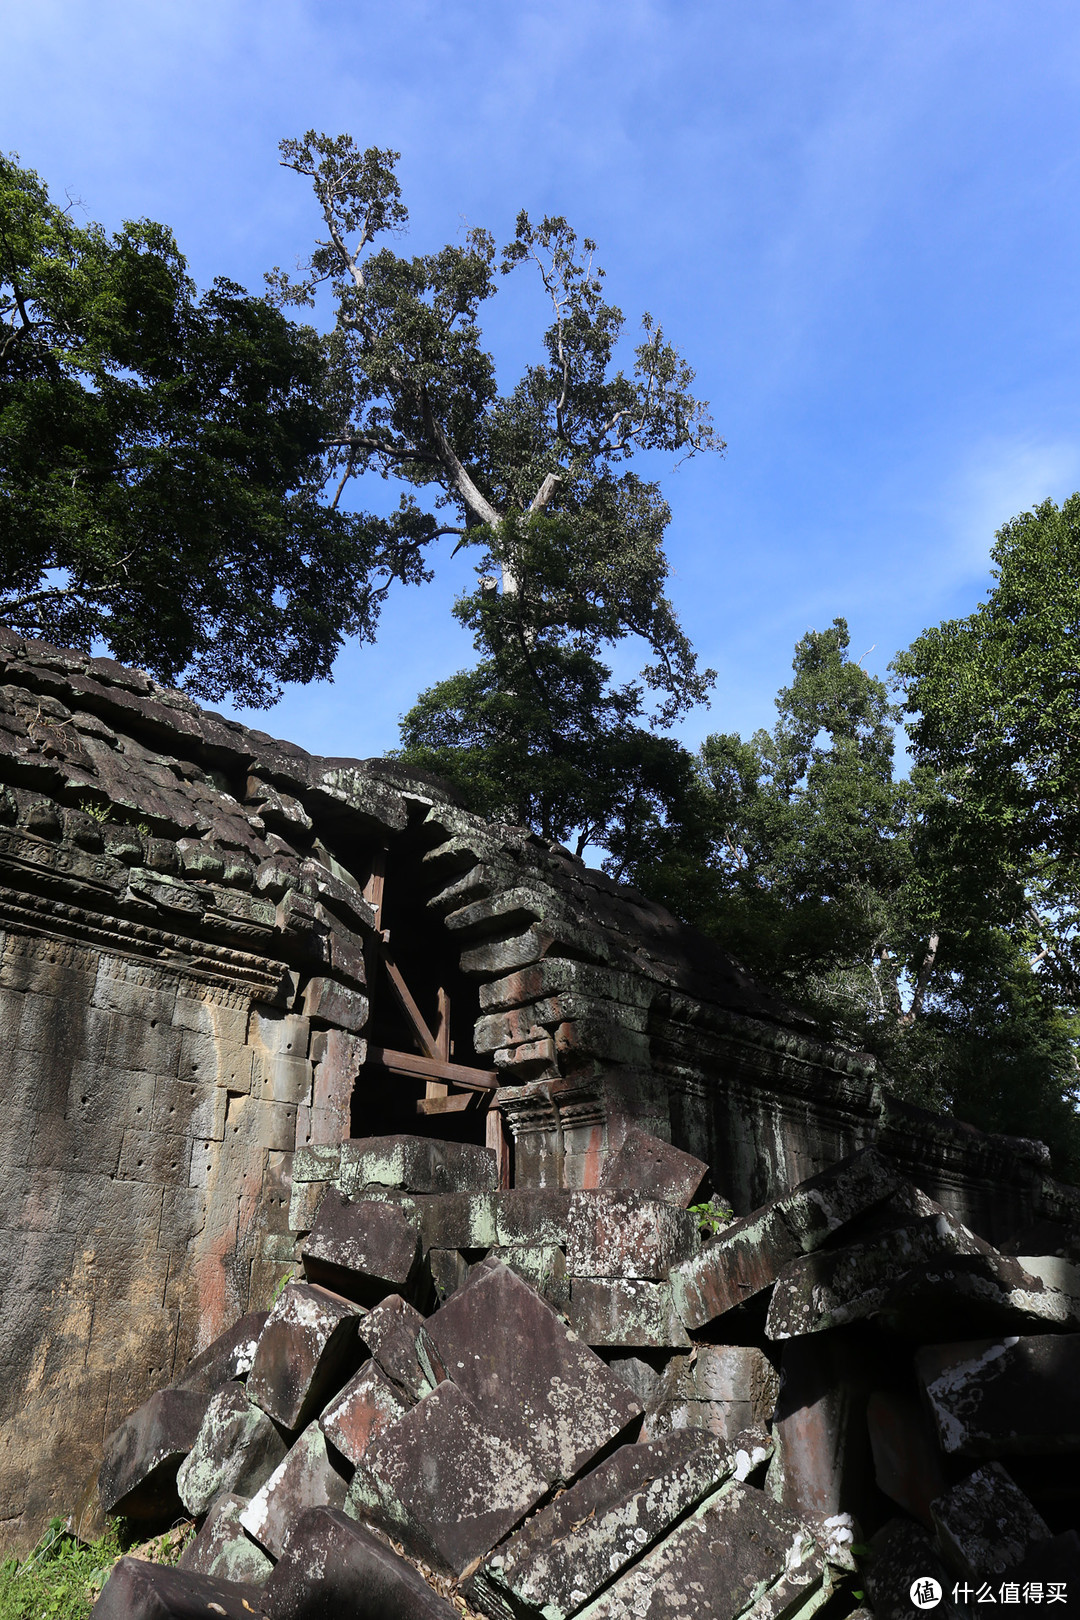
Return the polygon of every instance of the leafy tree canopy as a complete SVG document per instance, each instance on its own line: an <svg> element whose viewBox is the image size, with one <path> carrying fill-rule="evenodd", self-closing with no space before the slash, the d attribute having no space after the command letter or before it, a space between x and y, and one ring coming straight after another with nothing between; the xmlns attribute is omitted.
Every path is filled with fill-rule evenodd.
<svg viewBox="0 0 1080 1620"><path fill-rule="evenodd" d="M382 536L316 500L328 421L323 395L327 367L312 333L291 324L267 302L222 279L199 298L170 231L149 221L129 223L111 237L98 225L79 227L34 174L0 158L0 618L23 633L87 647L100 638L121 658L213 700L229 692L256 706L274 701L282 682L328 675L343 634L371 635L376 611Z"/></svg>

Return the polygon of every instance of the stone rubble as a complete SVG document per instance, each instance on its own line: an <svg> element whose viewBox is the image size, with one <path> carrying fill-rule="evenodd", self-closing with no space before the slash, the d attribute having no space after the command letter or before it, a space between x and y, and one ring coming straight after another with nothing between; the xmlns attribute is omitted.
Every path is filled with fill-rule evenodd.
<svg viewBox="0 0 1080 1620"><path fill-rule="evenodd" d="M1042 1480L1052 1459L1080 1454L1080 1307L1074 1267L1050 1256L1004 1257L914 1186L876 1149L864 1149L715 1233L686 1208L706 1174L703 1164L636 1127L591 1189L498 1188L490 1149L397 1136L305 1150L293 1188L302 1279L288 1283L267 1313L246 1317L123 1423L108 1442L99 1485L103 1507L148 1522L184 1508L202 1521L177 1570L119 1564L98 1601L99 1620L216 1614L290 1620L348 1612L421 1620L469 1613L507 1620L806 1620L827 1604L829 1619L868 1614L909 1616L909 1580L931 1574L947 1589L941 1614L963 1613L949 1598L953 1584L993 1578L1064 1579L1080 1564L1069 1479ZM996 1337L919 1338L897 1300L920 1298L961 1261L998 1288L992 1303L972 1289L943 1321L994 1319Z"/></svg>

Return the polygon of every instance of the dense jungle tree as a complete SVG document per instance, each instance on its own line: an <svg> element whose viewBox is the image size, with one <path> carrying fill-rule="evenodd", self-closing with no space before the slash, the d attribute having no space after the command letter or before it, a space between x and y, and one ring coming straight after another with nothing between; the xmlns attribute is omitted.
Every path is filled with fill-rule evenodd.
<svg viewBox="0 0 1080 1620"><path fill-rule="evenodd" d="M170 231L149 221L129 223L111 237L99 225L79 226L33 173L0 158L0 619L23 633L83 647L102 640L118 657L215 700L229 693L255 706L273 702L282 682L328 675L343 634L370 635L377 612L380 534L316 499L329 418L324 401L326 364L313 333L288 322L271 304L222 279L199 298Z"/></svg>

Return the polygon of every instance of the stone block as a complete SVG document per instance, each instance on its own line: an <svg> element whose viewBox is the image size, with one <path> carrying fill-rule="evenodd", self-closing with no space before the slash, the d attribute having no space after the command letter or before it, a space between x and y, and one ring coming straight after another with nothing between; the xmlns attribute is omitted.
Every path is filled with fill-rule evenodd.
<svg viewBox="0 0 1080 1620"><path fill-rule="evenodd" d="M458 1288L464 1285L470 1269L469 1261L457 1250L432 1249L428 1252L427 1261L437 1301L440 1305Z"/></svg>
<svg viewBox="0 0 1080 1620"><path fill-rule="evenodd" d="M312 1145L297 1150L293 1158L292 1173L293 1182L324 1182L332 1180L338 1173L341 1155L341 1143L332 1146Z"/></svg>
<svg viewBox="0 0 1080 1620"><path fill-rule="evenodd" d="M368 1360L324 1410L318 1420L324 1435L353 1466L361 1461L372 1440L384 1430L404 1416L414 1402L405 1396L373 1360Z"/></svg>
<svg viewBox="0 0 1080 1620"><path fill-rule="evenodd" d="M413 1205L419 1224L422 1244L425 1249L483 1249L491 1247L498 1241L495 1204L498 1196L487 1193L446 1193L442 1194L417 1194Z"/></svg>
<svg viewBox="0 0 1080 1620"><path fill-rule="evenodd" d="M362 1338L372 1357L391 1381L406 1393L410 1401L418 1400L432 1388L437 1378L431 1377L421 1362L419 1348L425 1325L424 1317L399 1295L389 1295L365 1316L361 1328Z"/></svg>
<svg viewBox="0 0 1080 1620"><path fill-rule="evenodd" d="M625 1446L531 1518L490 1556L469 1583L467 1595L483 1612L499 1620L519 1620L522 1615L544 1620L566 1620L667 1534L677 1522L736 1472L736 1456L709 1436L684 1432L657 1442Z"/></svg>
<svg viewBox="0 0 1080 1620"><path fill-rule="evenodd" d="M289 1212L289 1228L291 1232L305 1234L311 1231L315 1224L322 1199L330 1183L323 1181L298 1181L294 1179L291 1186Z"/></svg>
<svg viewBox="0 0 1080 1620"><path fill-rule="evenodd" d="M534 1246L494 1247L486 1258L496 1260L506 1265L534 1289L557 1313L566 1316L570 1309L571 1290L563 1250L555 1245Z"/></svg>
<svg viewBox="0 0 1080 1620"><path fill-rule="evenodd" d="M865 1415L870 1392L882 1382L881 1343L860 1324L825 1334L786 1340L781 1355L780 1384L773 1424L782 1466L781 1501L796 1512L833 1516L873 1497L874 1467Z"/></svg>
<svg viewBox="0 0 1080 1620"><path fill-rule="evenodd" d="M648 1280L665 1280L672 1267L690 1259L700 1246L697 1219L687 1211L636 1192L599 1191L576 1193L570 1200L567 1242L567 1269L572 1278L638 1278Z"/></svg>
<svg viewBox="0 0 1080 1620"><path fill-rule="evenodd" d="M498 1187L498 1172L493 1150L473 1144L446 1142L427 1137L401 1134L391 1136L346 1140L341 1147L340 1182L343 1191L350 1197L371 1184L420 1193L491 1192Z"/></svg>
<svg viewBox="0 0 1080 1620"><path fill-rule="evenodd" d="M466 1393L511 1445L533 1459L551 1483L572 1479L585 1463L640 1416L643 1408L630 1391L531 1288L504 1265L486 1260L426 1324L426 1332L448 1375Z"/></svg>
<svg viewBox="0 0 1080 1620"><path fill-rule="evenodd" d="M268 1054L262 1059L257 1085L252 1085L252 1091L260 1100L309 1106L312 1097L313 1077L312 1065L306 1058L280 1054Z"/></svg>
<svg viewBox="0 0 1080 1620"><path fill-rule="evenodd" d="M1016 1260L991 1252L960 1256L916 1265L899 1278L883 1300L877 1313L885 1327L915 1339L942 1339L974 1334L1034 1334L1049 1326L1077 1330L1080 1326L1080 1298L1046 1286L1042 1280L1026 1273Z"/></svg>
<svg viewBox="0 0 1080 1620"><path fill-rule="evenodd" d="M733 1224L689 1261L673 1269L671 1277L678 1309L687 1328L700 1328L773 1285L782 1270L801 1255L816 1250L849 1221L890 1196L903 1184L899 1173L875 1149L865 1149L799 1185L796 1189Z"/></svg>
<svg viewBox="0 0 1080 1620"><path fill-rule="evenodd" d="M593 1347L681 1348L690 1346L691 1341L676 1311L669 1283L637 1279L575 1278L571 1279L569 1317L572 1328L583 1341Z"/></svg>
<svg viewBox="0 0 1080 1620"><path fill-rule="evenodd" d="M260 1336L247 1386L249 1395L268 1415L290 1430L304 1427L355 1369L358 1353L358 1307L315 1285L289 1284L275 1303Z"/></svg>
<svg viewBox="0 0 1080 1620"><path fill-rule="evenodd" d="M96 1620L206 1620L210 1612L226 1620L251 1620L258 1610L260 1592L257 1585L230 1581L133 1557L123 1557L114 1566L91 1612Z"/></svg>
<svg viewBox="0 0 1080 1620"><path fill-rule="evenodd" d="M216 1499L198 1533L188 1544L179 1561L178 1568L214 1578L262 1586L273 1568L272 1559L247 1535L238 1517L248 1503L247 1497L225 1492Z"/></svg>
<svg viewBox="0 0 1080 1620"><path fill-rule="evenodd" d="M211 1394L230 1381L246 1377L252 1367L258 1342L269 1316L268 1311L254 1311L242 1317L194 1358L174 1381L174 1387Z"/></svg>
<svg viewBox="0 0 1080 1620"><path fill-rule="evenodd" d="M754 1346L732 1345L698 1345L690 1354L673 1357L660 1374L655 1392L648 1403L642 1435L651 1439L675 1429L703 1429L730 1441L741 1431L772 1422L779 1391L779 1375L761 1350Z"/></svg>
<svg viewBox="0 0 1080 1620"><path fill-rule="evenodd" d="M549 1476L533 1449L524 1449L492 1425L462 1387L445 1381L371 1443L353 1478L345 1509L354 1517L369 1520L439 1571L457 1577L498 1543L538 1501L548 1487Z"/></svg>
<svg viewBox="0 0 1080 1620"><path fill-rule="evenodd" d="M1006 1470L996 1461L982 1466L933 1502L930 1509L942 1555L954 1572L967 1579L980 1582L1025 1560L1035 1544L1050 1539L1051 1530Z"/></svg>
<svg viewBox="0 0 1080 1620"><path fill-rule="evenodd" d="M266 1482L239 1515L240 1524L274 1559L280 1558L293 1524L306 1509L322 1506L341 1508L344 1504L349 1483L335 1465L317 1421L308 1425Z"/></svg>
<svg viewBox="0 0 1080 1620"><path fill-rule="evenodd" d="M599 1185L603 1189L636 1190L654 1198L686 1207L690 1205L708 1170L707 1164L658 1137L651 1135L632 1125L628 1130L620 1147L614 1152L609 1152L601 1169Z"/></svg>
<svg viewBox="0 0 1080 1620"><path fill-rule="evenodd" d="M369 1005L367 997L358 990L332 979L320 976L309 980L303 992L304 1015L352 1033L360 1033L368 1022Z"/></svg>
<svg viewBox="0 0 1080 1620"><path fill-rule="evenodd" d="M225 1125L226 1093L220 1088L200 1083L170 1079L158 1078L155 1088L151 1127L156 1134L167 1132L210 1140L222 1141Z"/></svg>
<svg viewBox="0 0 1080 1620"><path fill-rule="evenodd" d="M933 1428L923 1407L912 1397L892 1391L875 1391L870 1396L867 1407L867 1421L876 1482L881 1491L928 1530L934 1530L929 1505L946 1490L946 1482Z"/></svg>
<svg viewBox="0 0 1080 1620"><path fill-rule="evenodd" d="M875 1235L869 1240L834 1249L822 1249L794 1260L778 1277L771 1296L765 1332L771 1339L785 1339L838 1326L873 1315L905 1274L921 1261L963 1255L978 1255L983 1245L950 1213L936 1205L931 1215Z"/></svg>
<svg viewBox="0 0 1080 1620"><path fill-rule="evenodd" d="M734 1620L749 1610L756 1620L775 1620L795 1612L806 1613L810 1600L822 1590L825 1556L805 1523L755 1488L737 1482L710 1502L621 1575L609 1589L582 1611L582 1620L705 1620Z"/></svg>
<svg viewBox="0 0 1080 1620"><path fill-rule="evenodd" d="M118 1178L123 1181L149 1183L159 1187L163 1183L175 1182L186 1183L189 1175L193 1141L186 1136L130 1129L124 1132L117 1169Z"/></svg>
<svg viewBox="0 0 1080 1620"><path fill-rule="evenodd" d="M872 1537L870 1544L871 1556L867 1561L866 1585L873 1607L874 1620L910 1620L919 1613L910 1600L910 1590L914 1581L929 1577L943 1587L943 1601L931 1610L936 1620L959 1620L973 1611L967 1604L956 1606L950 1598L953 1583L933 1541L925 1531L909 1520L896 1518L890 1521Z"/></svg>
<svg viewBox="0 0 1080 1620"><path fill-rule="evenodd" d="M391 1293L407 1294L416 1278L420 1255L416 1226L394 1205L371 1201L352 1202L332 1187L322 1200L315 1225L303 1246L302 1257L307 1278L370 1307Z"/></svg>
<svg viewBox="0 0 1080 1620"><path fill-rule="evenodd" d="M646 1407L656 1394L660 1382L661 1370L655 1363L663 1363L668 1359L666 1355L653 1355L650 1360L630 1352L616 1349L603 1351L602 1358L611 1369L635 1394ZM644 1424L640 1438L647 1439L655 1437L644 1434Z"/></svg>
<svg viewBox="0 0 1080 1620"><path fill-rule="evenodd" d="M176 1484L177 1470L195 1442L209 1402L208 1395L192 1390L165 1389L156 1393L125 1420L107 1440L97 1483L102 1511L144 1521L176 1518L182 1510Z"/></svg>
<svg viewBox="0 0 1080 1620"><path fill-rule="evenodd" d="M492 1245L515 1246L526 1244L557 1245L565 1247L567 1239L571 1192L560 1188L540 1188L518 1187L495 1193L493 1200L496 1230L491 1240Z"/></svg>
<svg viewBox="0 0 1080 1620"><path fill-rule="evenodd" d="M347 1615L384 1620L456 1620L459 1611L430 1587L418 1571L376 1538L367 1527L332 1508L314 1508L301 1515L290 1534L288 1546L262 1593L262 1611L268 1620L334 1620Z"/></svg>
<svg viewBox="0 0 1080 1620"><path fill-rule="evenodd" d="M947 1454L983 1458L1080 1452L1080 1334L1049 1334L978 1340L926 1346L916 1354L916 1369L934 1419L942 1448Z"/></svg>
<svg viewBox="0 0 1080 1620"><path fill-rule="evenodd" d="M237 1382L225 1386L212 1396L193 1447L181 1465L177 1477L178 1492L187 1512L195 1518L204 1514L221 1493L236 1493L250 1499L284 1458L288 1443L272 1420L249 1399L244 1385Z"/></svg>

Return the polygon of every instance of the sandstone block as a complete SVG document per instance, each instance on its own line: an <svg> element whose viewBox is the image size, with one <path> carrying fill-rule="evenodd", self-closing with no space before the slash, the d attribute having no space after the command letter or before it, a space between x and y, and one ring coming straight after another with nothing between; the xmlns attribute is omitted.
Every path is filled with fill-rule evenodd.
<svg viewBox="0 0 1080 1620"><path fill-rule="evenodd" d="M458 1288L464 1285L470 1269L469 1262L461 1252L455 1249L431 1249L427 1256L427 1260L437 1301L440 1305Z"/></svg>
<svg viewBox="0 0 1080 1620"><path fill-rule="evenodd" d="M820 1587L825 1567L824 1555L803 1521L761 1492L744 1484L735 1484L675 1530L639 1562L621 1574L614 1584L583 1612L591 1620L662 1620L709 1616L707 1620L734 1620L753 1605L754 1619L775 1620L807 1603Z"/></svg>
<svg viewBox="0 0 1080 1620"><path fill-rule="evenodd" d="M938 1544L947 1563L962 1577L980 1582L1025 1560L1034 1545L1050 1538L1051 1530L1002 1465L992 1461L979 1469L934 1501L930 1510L937 1533Z"/></svg>
<svg viewBox="0 0 1080 1620"><path fill-rule="evenodd" d="M419 1312L399 1295L389 1295L365 1316L361 1329L362 1337L373 1359L392 1382L405 1393L410 1401L418 1400L430 1390L442 1375L440 1367L430 1367L431 1357L424 1342L425 1321ZM421 1345L426 1353L421 1360Z"/></svg>
<svg viewBox="0 0 1080 1620"><path fill-rule="evenodd" d="M403 1397L400 1391L373 1360L368 1360L324 1410L317 1421L324 1435L351 1464L358 1465L374 1438L406 1414L413 1402Z"/></svg>
<svg viewBox="0 0 1080 1620"><path fill-rule="evenodd" d="M108 1438L98 1483L102 1511L142 1521L176 1517L182 1512L176 1485L178 1467L194 1445L209 1402L209 1395L193 1390L167 1389L155 1393Z"/></svg>
<svg viewBox="0 0 1080 1620"><path fill-rule="evenodd" d="M496 1244L497 1236L495 1201L498 1196L486 1193L417 1194L414 1205L419 1222L422 1244L425 1249L484 1249Z"/></svg>
<svg viewBox="0 0 1080 1620"><path fill-rule="evenodd" d="M677 1307L687 1328L699 1328L772 1285L783 1269L802 1254L814 1251L847 1222L890 1196L902 1185L900 1174L873 1149L866 1149L800 1184L796 1189L732 1225L692 1259L674 1268L671 1276Z"/></svg>
<svg viewBox="0 0 1080 1620"><path fill-rule="evenodd" d="M289 1284L275 1303L259 1339L247 1385L249 1397L277 1422L290 1429L302 1428L352 1373L358 1353L358 1307L315 1285Z"/></svg>
<svg viewBox="0 0 1080 1620"><path fill-rule="evenodd" d="M379 1185L419 1193L491 1192L499 1185L494 1151L472 1144L445 1142L422 1136L400 1134L386 1137L345 1140L341 1148L340 1181L342 1189L349 1197L368 1185Z"/></svg>
<svg viewBox="0 0 1080 1620"><path fill-rule="evenodd" d="M446 1381L372 1442L356 1472L348 1494L347 1511L355 1517L368 1519L438 1570L458 1576L502 1539L542 1496L550 1480L533 1451L524 1449L492 1426L463 1388Z"/></svg>
<svg viewBox="0 0 1080 1620"><path fill-rule="evenodd" d="M271 1419L249 1400L244 1384L234 1382L212 1396L194 1445L178 1471L177 1486L182 1503L193 1518L203 1515L222 1492L238 1493L248 1498L256 1492L283 1459L288 1445Z"/></svg>
<svg viewBox="0 0 1080 1620"><path fill-rule="evenodd" d="M237 1494L224 1493L216 1499L198 1533L189 1543L180 1559L178 1567L198 1574L261 1587L273 1568L272 1559L246 1534L238 1517L248 1503L248 1498Z"/></svg>
<svg viewBox="0 0 1080 1620"><path fill-rule="evenodd" d="M963 1255L916 1265L899 1278L880 1305L879 1315L885 1326L917 1339L941 1338L975 1334L1036 1334L1045 1326L1080 1329L1080 1299L1046 1286L1041 1279L1028 1275L1016 1260L991 1252Z"/></svg>
<svg viewBox="0 0 1080 1620"><path fill-rule="evenodd" d="M519 1187L498 1192L493 1198L496 1230L491 1240L492 1245L519 1246L524 1244L557 1245L566 1247L571 1193L561 1188L535 1188Z"/></svg>
<svg viewBox="0 0 1080 1620"><path fill-rule="evenodd" d="M683 1432L656 1442L621 1447L614 1455L535 1515L491 1556L471 1580L469 1591L479 1608L499 1620L519 1620L522 1615L544 1620L567 1620L628 1566L634 1564L688 1512L736 1472L735 1455L708 1436Z"/></svg>
<svg viewBox="0 0 1080 1620"><path fill-rule="evenodd" d="M943 1602L931 1612L942 1620L957 1620L972 1613L968 1605L954 1605L950 1600L952 1581L935 1545L927 1533L909 1520L896 1518L890 1521L872 1537L870 1545L872 1554L867 1566L867 1588L876 1620L909 1620L917 1613L908 1595L915 1579L929 1577L937 1581L944 1593Z"/></svg>
<svg viewBox="0 0 1080 1620"><path fill-rule="evenodd" d="M333 1179L338 1173L341 1155L341 1145L337 1144L332 1146L307 1146L297 1149L294 1155L292 1169L293 1182L325 1182Z"/></svg>
<svg viewBox="0 0 1080 1620"><path fill-rule="evenodd" d="M322 1199L330 1183L323 1181L298 1181L294 1179L290 1190L289 1219L289 1232L305 1234L311 1231L315 1224Z"/></svg>
<svg viewBox="0 0 1080 1620"><path fill-rule="evenodd" d="M676 1311L670 1283L635 1279L575 1278L571 1280L569 1317L572 1328L583 1341L593 1347L689 1348L691 1341Z"/></svg>
<svg viewBox="0 0 1080 1620"><path fill-rule="evenodd" d="M209 1611L228 1620L252 1620L252 1615L258 1613L259 1589L256 1585L239 1583L124 1556L115 1565L92 1611L97 1620L205 1620Z"/></svg>
<svg viewBox="0 0 1080 1620"><path fill-rule="evenodd" d="M758 1347L737 1345L698 1345L694 1353L673 1357L661 1373L654 1396L649 1401L642 1433L652 1438L676 1429L703 1429L731 1441L740 1431L771 1422L779 1393L779 1375Z"/></svg>
<svg viewBox="0 0 1080 1620"><path fill-rule="evenodd" d="M364 1029L368 1021L369 1005L367 997L358 990L340 982L321 976L309 980L303 994L304 1013L308 1018L321 1020L336 1027L357 1034Z"/></svg>
<svg viewBox="0 0 1080 1620"><path fill-rule="evenodd" d="M980 1340L926 1346L916 1355L916 1370L930 1407L945 1453L980 1458L1080 1452L1080 1334L1050 1334Z"/></svg>
<svg viewBox="0 0 1080 1620"><path fill-rule="evenodd" d="M334 1465L318 1422L308 1425L274 1472L239 1515L240 1524L275 1560L281 1556L293 1524L306 1509L320 1506L343 1507L349 1483Z"/></svg>
<svg viewBox="0 0 1080 1620"><path fill-rule="evenodd" d="M934 1530L929 1505L947 1489L935 1433L924 1408L912 1397L890 1391L875 1391L870 1396L867 1407L867 1421L877 1485L888 1497L929 1530Z"/></svg>
<svg viewBox="0 0 1080 1620"><path fill-rule="evenodd" d="M870 1316L878 1309L901 1278L921 1261L958 1255L977 1255L983 1246L951 1213L936 1205L931 1215L875 1235L872 1239L837 1249L824 1249L796 1259L778 1277L770 1302L766 1327L768 1338L783 1339L823 1330Z"/></svg>
<svg viewBox="0 0 1080 1620"><path fill-rule="evenodd" d="M690 1259L700 1246L696 1219L687 1211L637 1192L598 1191L577 1193L570 1200L567 1242L567 1269L572 1277L666 1279L672 1267Z"/></svg>
<svg viewBox="0 0 1080 1620"><path fill-rule="evenodd" d="M685 1207L690 1205L708 1169L707 1163L632 1125L618 1150L608 1155L600 1172L600 1188L636 1191Z"/></svg>
<svg viewBox="0 0 1080 1620"><path fill-rule="evenodd" d="M419 1265L419 1241L415 1225L395 1205L368 1201L353 1202L331 1187L321 1202L316 1222L301 1251L306 1277L362 1304L373 1305L390 1293L408 1293Z"/></svg>
<svg viewBox="0 0 1080 1620"><path fill-rule="evenodd" d="M234 1326L218 1337L189 1363L184 1372L174 1380L174 1387L211 1393L233 1380L244 1378L251 1370L258 1341L269 1316L268 1311L256 1311L241 1317Z"/></svg>
<svg viewBox="0 0 1080 1620"><path fill-rule="evenodd" d="M269 1620L336 1620L343 1615L383 1617L387 1620L455 1620L457 1612L448 1601L436 1594L414 1567L400 1558L375 1537L367 1527L333 1508L315 1508L302 1514L293 1529L286 1550L262 1593L262 1611Z"/></svg>
<svg viewBox="0 0 1080 1620"><path fill-rule="evenodd" d="M473 1399L487 1421L530 1458L551 1482L572 1479L586 1461L642 1414L642 1405L591 1349L582 1344L547 1304L506 1266L486 1260L426 1324L426 1332L449 1377Z"/></svg>
<svg viewBox="0 0 1080 1620"><path fill-rule="evenodd" d="M530 1246L519 1245L510 1247L498 1246L491 1249L488 1258L504 1264L531 1287L557 1312L565 1316L570 1310L570 1280L566 1274L565 1256L562 1249L554 1245Z"/></svg>

